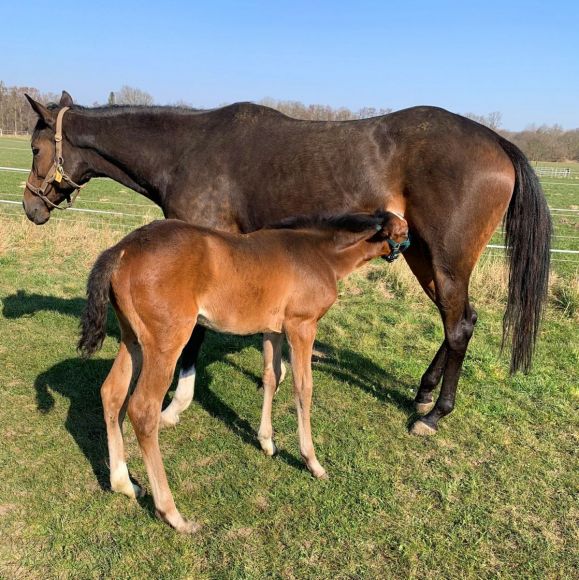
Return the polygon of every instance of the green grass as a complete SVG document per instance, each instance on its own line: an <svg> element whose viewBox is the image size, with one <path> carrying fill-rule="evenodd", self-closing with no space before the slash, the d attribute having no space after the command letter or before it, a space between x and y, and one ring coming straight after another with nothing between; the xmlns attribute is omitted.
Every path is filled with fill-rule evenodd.
<svg viewBox="0 0 579 580"><path fill-rule="evenodd" d="M112 315L103 351L90 361L81 361L74 350L87 272L99 251L115 243L132 225L88 221L85 215L70 213L38 229L19 216L0 221L0 578L225 578L387 578L574 577L579 563L577 451L579 386L579 297L577 273L562 273L554 280L532 374L509 378L507 359L499 357L501 318L504 306L504 274L500 262L485 256L474 276L472 296L480 315L459 386L457 408L431 440L407 435L415 389L442 338L439 316L412 280L403 262L390 265L380 261L345 281L338 302L321 323L317 347L323 354L314 364L313 433L319 459L331 475L328 482L314 480L300 464L290 375L274 401L273 420L280 454L274 459L265 458L255 445L262 397L256 388L261 370L260 339L210 334L200 360L195 401L175 429L161 432L161 446L171 487L183 514L205 524L196 536L182 537L154 518L150 495L138 503L107 491L106 439L98 390L116 353L118 330ZM131 475L150 490L138 447L128 421L125 430ZM119 185L95 180L94 200L117 199Z"/></svg>

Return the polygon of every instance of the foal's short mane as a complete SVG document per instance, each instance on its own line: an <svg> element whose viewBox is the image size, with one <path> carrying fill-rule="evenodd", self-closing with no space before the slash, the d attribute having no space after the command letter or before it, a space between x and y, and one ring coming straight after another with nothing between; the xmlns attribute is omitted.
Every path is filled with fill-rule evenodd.
<svg viewBox="0 0 579 580"><path fill-rule="evenodd" d="M360 213L347 213L335 215L298 216L287 218L276 223L266 226L266 229L314 229L343 230L355 233L367 231L373 229L377 231L381 229L384 224L388 212L378 210L374 214Z"/></svg>

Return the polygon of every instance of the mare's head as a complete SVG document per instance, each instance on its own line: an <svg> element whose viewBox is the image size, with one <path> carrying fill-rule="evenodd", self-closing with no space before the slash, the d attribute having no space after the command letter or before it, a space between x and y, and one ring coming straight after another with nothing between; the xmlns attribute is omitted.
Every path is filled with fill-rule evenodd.
<svg viewBox="0 0 579 580"><path fill-rule="evenodd" d="M39 117L31 139L31 146L33 154L32 168L23 194L23 205L27 217L37 225L45 223L50 218L50 211L66 199L70 202L71 195L75 193L86 169L78 150L73 147L62 130L63 118L67 108L73 107L72 97L64 90L59 103L45 106L26 95L31 106Z"/></svg>

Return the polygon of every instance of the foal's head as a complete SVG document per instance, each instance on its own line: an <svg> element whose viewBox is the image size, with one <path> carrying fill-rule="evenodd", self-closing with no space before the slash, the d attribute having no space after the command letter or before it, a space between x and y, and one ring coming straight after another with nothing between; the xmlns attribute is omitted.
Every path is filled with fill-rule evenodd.
<svg viewBox="0 0 579 580"><path fill-rule="evenodd" d="M379 210L373 213L352 213L330 216L301 216L289 218L271 227L280 228L319 230L330 232L332 240L338 249L345 249L363 241L367 242L370 246L371 257L383 256L391 261L409 246L408 224L402 216L388 211Z"/></svg>

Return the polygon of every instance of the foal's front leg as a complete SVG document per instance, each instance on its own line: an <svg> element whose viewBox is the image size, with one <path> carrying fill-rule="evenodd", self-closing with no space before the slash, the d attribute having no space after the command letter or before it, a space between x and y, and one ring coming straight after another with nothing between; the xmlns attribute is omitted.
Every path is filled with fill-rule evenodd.
<svg viewBox="0 0 579 580"><path fill-rule="evenodd" d="M311 365L312 354L317 325L315 321L301 322L294 326L287 327L286 334L291 347L291 358L294 386L294 392L297 411L300 451L308 469L317 478L328 478L327 473L318 461L314 449L311 433L310 415L313 385Z"/></svg>
<svg viewBox="0 0 579 580"><path fill-rule="evenodd" d="M273 456L276 452L276 447L273 440L273 431L271 418L273 398L285 373L281 360L281 349L283 341L283 334L277 333L271 333L263 335L263 354L264 360L263 383L264 394L261 421L258 433L258 439L262 449L267 456Z"/></svg>
<svg viewBox="0 0 579 580"><path fill-rule="evenodd" d="M171 427L177 425L180 419L180 415L189 407L193 399L196 374L196 367L198 355L206 333L206 329L200 325L196 325L190 338L183 350L181 357L181 367L178 384L172 400L168 406L162 411L161 416L160 427Z"/></svg>

